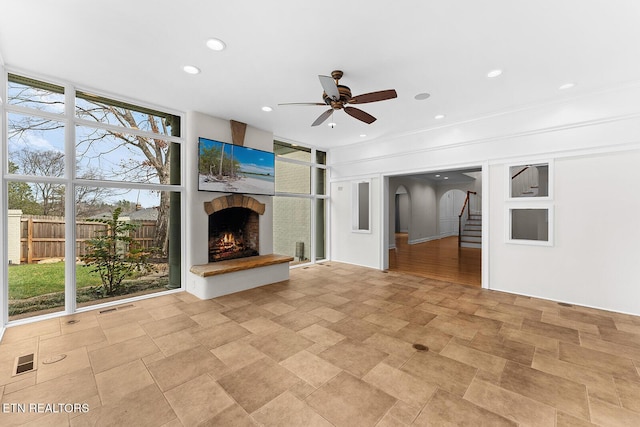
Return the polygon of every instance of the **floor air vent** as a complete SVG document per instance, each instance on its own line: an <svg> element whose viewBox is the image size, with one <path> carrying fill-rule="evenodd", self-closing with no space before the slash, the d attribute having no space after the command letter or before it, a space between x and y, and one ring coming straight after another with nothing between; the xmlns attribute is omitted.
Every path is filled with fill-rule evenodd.
<svg viewBox="0 0 640 427"><path fill-rule="evenodd" d="M127 309L135 307L135 305L133 304L128 304L126 305L115 307L110 308L99 311L99 314L101 314L113 312L115 311Z"/></svg>
<svg viewBox="0 0 640 427"><path fill-rule="evenodd" d="M35 369L35 357L34 353L24 355L16 358L14 366L14 372L13 376L14 376L32 371Z"/></svg>

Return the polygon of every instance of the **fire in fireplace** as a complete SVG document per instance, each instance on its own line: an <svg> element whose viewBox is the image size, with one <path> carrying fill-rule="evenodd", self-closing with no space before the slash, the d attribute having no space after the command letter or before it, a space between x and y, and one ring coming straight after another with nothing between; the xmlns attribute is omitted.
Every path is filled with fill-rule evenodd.
<svg viewBox="0 0 640 427"><path fill-rule="evenodd" d="M259 255L258 249L259 225L259 218L257 213L247 208L236 207L232 207L215 212L209 216L209 262L213 262L225 260Z"/></svg>

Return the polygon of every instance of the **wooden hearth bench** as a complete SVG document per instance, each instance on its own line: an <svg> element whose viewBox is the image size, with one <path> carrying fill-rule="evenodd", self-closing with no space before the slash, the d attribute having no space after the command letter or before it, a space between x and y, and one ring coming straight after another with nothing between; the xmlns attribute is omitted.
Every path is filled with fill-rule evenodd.
<svg viewBox="0 0 640 427"><path fill-rule="evenodd" d="M289 262L293 261L293 257L274 254L269 254L208 263L209 264L193 265L190 269L191 274L187 284L187 290L202 299L208 299L257 287L286 280L289 278Z"/></svg>

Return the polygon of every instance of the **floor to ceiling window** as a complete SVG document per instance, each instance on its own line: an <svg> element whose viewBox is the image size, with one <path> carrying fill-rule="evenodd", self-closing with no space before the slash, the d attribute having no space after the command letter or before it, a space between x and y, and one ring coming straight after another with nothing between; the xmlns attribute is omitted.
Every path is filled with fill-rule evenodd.
<svg viewBox="0 0 640 427"><path fill-rule="evenodd" d="M8 259L6 317L12 320L59 311L74 312L77 308L180 287L180 193L182 189L180 177L180 120L178 116L79 90L70 85L60 85L8 73L4 110L6 114L6 131L3 139L7 162L2 169L7 191L5 248Z"/></svg>
<svg viewBox="0 0 640 427"><path fill-rule="evenodd" d="M274 199L274 252L294 257L294 264L308 263L327 259L325 230L327 220L326 215L328 204L328 196L326 192L326 182L327 172L325 152L279 141L274 141L274 151L276 158L276 195Z"/></svg>

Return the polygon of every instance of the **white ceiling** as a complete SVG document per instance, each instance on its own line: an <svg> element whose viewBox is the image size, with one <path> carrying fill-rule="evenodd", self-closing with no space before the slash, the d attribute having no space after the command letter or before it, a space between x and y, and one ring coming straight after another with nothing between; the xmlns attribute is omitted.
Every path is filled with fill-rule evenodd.
<svg viewBox="0 0 640 427"><path fill-rule="evenodd" d="M0 54L8 68L15 72L25 71L151 105L182 111L198 111L222 118L237 120L295 142L327 148L439 126L518 107L577 96L640 79L640 0L439 0L310 2L297 0L198 1L132 0L88 1L2 0L0 16ZM395 88L399 98L358 106L379 119L369 126L339 111L335 115L336 128L309 126L325 107L277 107L278 102L321 102L322 89L316 75L329 73L336 68L346 73L340 83L350 86L353 94ZM204 44L211 36L226 41L227 50L213 53ZM187 75L181 68L188 63L203 70L200 75ZM489 79L486 74L497 67L505 71L499 78ZM432 96L419 102L413 97L424 91ZM577 86L561 92L558 87L570 81ZM275 109L269 114L260 110L265 104ZM446 114L443 120L434 120L435 114Z"/></svg>

